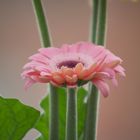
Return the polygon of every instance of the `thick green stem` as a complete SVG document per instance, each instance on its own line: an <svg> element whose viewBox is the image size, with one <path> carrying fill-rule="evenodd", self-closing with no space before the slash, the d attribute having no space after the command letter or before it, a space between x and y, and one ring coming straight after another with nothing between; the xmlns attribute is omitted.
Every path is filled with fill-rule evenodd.
<svg viewBox="0 0 140 140"><path fill-rule="evenodd" d="M76 99L77 101L76 97L77 97L76 93L76 89L74 88L68 88L67 95L67 107L66 122L66 140L77 140L77 105L76 101L77 103Z"/></svg>
<svg viewBox="0 0 140 140"><path fill-rule="evenodd" d="M57 88L51 85L50 86L50 133L49 137L50 135L50 140L58 140L59 138L58 130L59 128L59 108L58 97Z"/></svg>
<svg viewBox="0 0 140 140"><path fill-rule="evenodd" d="M98 121L99 103L99 96L98 91L96 87L90 83L89 86L89 96L87 106L86 127L85 125L85 127L84 140L97 140L97 127ZM104 45L105 40L106 24L106 0L93 0L94 9L93 12L93 20L94 20L92 25L92 42L97 44L100 45ZM94 11L95 10L97 11ZM96 14L98 15L95 15Z"/></svg>
<svg viewBox="0 0 140 140"><path fill-rule="evenodd" d="M50 36L49 33L46 20L44 15L43 8L41 2L41 0L33 0L33 5L36 18L38 25L37 23L38 27L39 31L40 31L40 35L41 43L42 47L49 47L51 44Z"/></svg>
<svg viewBox="0 0 140 140"><path fill-rule="evenodd" d="M59 108L58 101L57 88L51 85L50 86L50 125L49 140L58 140L59 134L59 112L58 114ZM45 19L45 18L42 5L41 2L41 0L33 0L33 5L36 18L38 26L38 27L40 34L41 43L42 47L49 47L51 46L51 42L49 33L46 20Z"/></svg>
<svg viewBox="0 0 140 140"><path fill-rule="evenodd" d="M99 105L98 107L99 100L98 95L99 97L98 92L98 91L96 87L91 85L90 83L90 87L89 90L90 88L89 94L90 94L88 99L87 112L86 122L85 131L84 140L96 140L97 130L97 121L98 109Z"/></svg>
<svg viewBox="0 0 140 140"><path fill-rule="evenodd" d="M91 29L91 40L94 44L96 40L97 28L97 19L98 15L97 17L98 13L98 1L100 0L94 0L93 3L92 14L92 18L91 16L92 20L91 24L92 22L91 26L92 24Z"/></svg>
<svg viewBox="0 0 140 140"><path fill-rule="evenodd" d="M96 39L96 43L99 45L104 45L105 44L106 36L105 37L106 29L106 21L107 17L106 19L107 11L106 13L107 9L107 0L99 0L98 16L97 25L97 30Z"/></svg>

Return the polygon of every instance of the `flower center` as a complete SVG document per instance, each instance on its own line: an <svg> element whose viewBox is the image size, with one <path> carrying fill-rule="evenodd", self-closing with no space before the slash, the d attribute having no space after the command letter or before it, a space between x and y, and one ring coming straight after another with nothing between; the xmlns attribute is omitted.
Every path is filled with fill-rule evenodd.
<svg viewBox="0 0 140 140"><path fill-rule="evenodd" d="M64 61L58 64L57 66L59 69L63 66L70 68L74 68L78 63L80 63L82 62L71 60L67 61ZM84 64L83 63L83 65L84 65Z"/></svg>

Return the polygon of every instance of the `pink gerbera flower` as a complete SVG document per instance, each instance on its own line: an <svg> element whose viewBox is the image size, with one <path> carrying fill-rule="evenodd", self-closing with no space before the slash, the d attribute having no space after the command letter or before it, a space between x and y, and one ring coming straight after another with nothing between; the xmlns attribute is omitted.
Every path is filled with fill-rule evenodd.
<svg viewBox="0 0 140 140"><path fill-rule="evenodd" d="M108 95L109 88L107 82L106 84L106 80L110 80L115 84L117 84L116 77L117 73L123 76L125 75L123 67L121 66L120 65L122 61L119 57L116 56L108 50L100 46L95 45L95 44L83 42L82 42L70 45L66 44L59 48L52 47L48 48L43 48L39 49L39 53L36 54L28 58L32 60L24 66L24 72L22 73L22 77L26 80L25 87L26 88L27 88L33 84L38 82L41 83L50 83L56 86L66 86L71 87L80 86L85 84L90 81L97 87L104 96Z"/></svg>

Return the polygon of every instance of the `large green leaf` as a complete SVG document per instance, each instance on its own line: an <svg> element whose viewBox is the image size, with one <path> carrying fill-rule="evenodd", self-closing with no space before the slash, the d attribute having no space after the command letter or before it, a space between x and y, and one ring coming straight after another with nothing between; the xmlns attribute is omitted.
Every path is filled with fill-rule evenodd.
<svg viewBox="0 0 140 140"><path fill-rule="evenodd" d="M0 97L0 140L21 140L30 129L33 128L38 118L40 113L35 109L31 107L25 105L20 102L16 99L6 99L2 97Z"/></svg>
<svg viewBox="0 0 140 140"><path fill-rule="evenodd" d="M36 140L44 140L46 139L42 136L38 136L40 137L36 138Z"/></svg>
<svg viewBox="0 0 140 140"><path fill-rule="evenodd" d="M41 104L40 104L43 110L43 112L40 118L35 127L41 134L41 136L36 140L48 140L49 138L49 93L48 96L47 96L42 100ZM59 138L60 140L64 140L65 138L66 119L66 90L63 88L59 88L58 87L57 92L59 96ZM77 94L77 99L78 117L78 136L80 140L81 135L82 137L84 126L85 118L86 106L86 102L85 104L84 100L87 95L87 91L83 88L79 88Z"/></svg>
<svg viewBox="0 0 140 140"><path fill-rule="evenodd" d="M35 127L42 135L38 138L36 139L39 140L48 140L49 138L49 98L47 95L42 101L40 105L42 107L43 111L43 112L40 117L38 121L35 126Z"/></svg>

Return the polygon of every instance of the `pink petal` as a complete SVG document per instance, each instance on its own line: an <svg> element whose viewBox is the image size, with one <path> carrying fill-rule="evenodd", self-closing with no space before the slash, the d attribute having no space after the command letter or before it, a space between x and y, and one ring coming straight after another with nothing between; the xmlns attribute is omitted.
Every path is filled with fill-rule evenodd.
<svg viewBox="0 0 140 140"><path fill-rule="evenodd" d="M33 69L37 66L45 66L47 65L36 61L32 61L24 65L23 69L31 69L29 68Z"/></svg>
<svg viewBox="0 0 140 140"><path fill-rule="evenodd" d="M32 79L37 82L44 83L48 83L49 82L49 78L45 77L37 76L31 76Z"/></svg>
<svg viewBox="0 0 140 140"><path fill-rule="evenodd" d="M109 87L107 83L105 81L101 80L94 80L92 81L94 85L98 88L105 98L106 97L109 95Z"/></svg>
<svg viewBox="0 0 140 140"><path fill-rule="evenodd" d="M118 82L116 78L112 78L114 79L111 79L111 83L112 82L114 86L118 86Z"/></svg>
<svg viewBox="0 0 140 140"><path fill-rule="evenodd" d="M113 69L109 68L106 68L101 71L105 72L109 74L109 78L111 79L115 78L115 73Z"/></svg>
<svg viewBox="0 0 140 140"><path fill-rule="evenodd" d="M94 47L92 51L91 51L93 59L96 59L94 60L99 61L105 58L107 55L105 48L97 46L95 47Z"/></svg>
<svg viewBox="0 0 140 140"><path fill-rule="evenodd" d="M37 66L36 65L35 70L42 72L50 72L51 70L52 69L48 66L44 67L46 66Z"/></svg>
<svg viewBox="0 0 140 140"><path fill-rule="evenodd" d="M46 57L40 54L35 54L31 56L30 55L29 59L34 61L43 63L44 64L48 64L49 63L49 59Z"/></svg>
<svg viewBox="0 0 140 140"><path fill-rule="evenodd" d="M50 59L51 58L56 55L60 54L62 52L60 48L51 47L49 48L43 48L39 49L39 52L43 55Z"/></svg>
<svg viewBox="0 0 140 140"><path fill-rule="evenodd" d="M122 66L119 65L113 69L122 76L125 77L125 70Z"/></svg>
<svg viewBox="0 0 140 140"><path fill-rule="evenodd" d="M78 42L80 43L72 44L73 49L74 48L75 48L75 52L80 53L89 54L94 51L94 49L96 45L89 42Z"/></svg>
<svg viewBox="0 0 140 140"><path fill-rule="evenodd" d="M62 54L63 53L67 53L71 52L71 45L65 44L61 47Z"/></svg>
<svg viewBox="0 0 140 140"><path fill-rule="evenodd" d="M35 83L37 83L32 79L27 79L25 83L24 88L26 90L30 87Z"/></svg>
<svg viewBox="0 0 140 140"><path fill-rule="evenodd" d="M74 53L80 53L78 52L82 53L81 52L84 53L88 52L89 51L90 53L91 49L92 47L93 49L94 44L85 42L77 42L79 43L68 45L70 44L64 44L61 48L64 54L65 53L71 53L69 52Z"/></svg>
<svg viewBox="0 0 140 140"><path fill-rule="evenodd" d="M115 55L111 52L108 50L107 49L108 56L106 60L107 64L108 63L112 61L116 61L116 60L120 61L121 64L122 60L122 59Z"/></svg>
<svg viewBox="0 0 140 140"><path fill-rule="evenodd" d="M106 79L110 77L110 75L106 72L97 72L94 77L94 78L101 79Z"/></svg>

